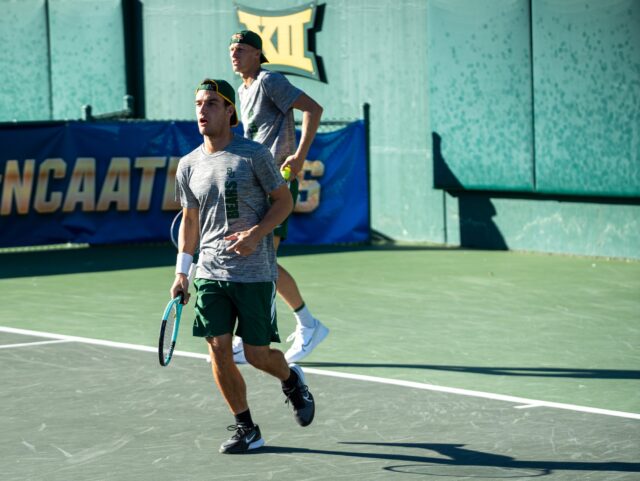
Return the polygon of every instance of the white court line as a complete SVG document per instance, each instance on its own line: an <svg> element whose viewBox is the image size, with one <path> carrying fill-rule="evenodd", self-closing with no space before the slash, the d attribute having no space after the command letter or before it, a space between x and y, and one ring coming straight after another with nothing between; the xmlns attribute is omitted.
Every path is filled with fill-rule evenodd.
<svg viewBox="0 0 640 481"><path fill-rule="evenodd" d="M446 387L423 383L390 379L371 376L353 374L322 370L304 367L304 372L363 381L367 381L433 391L509 402L527 406L528 407L546 407L595 414L599 414L640 420L640 414L596 408L582 406L569 404L536 400L513 396L456 388Z"/></svg>
<svg viewBox="0 0 640 481"><path fill-rule="evenodd" d="M38 345L54 344L61 343L71 342L70 340L64 339L62 340L40 341L25 343L21 343L4 345L0 345L0 349L14 348L21 347L28 347Z"/></svg>
<svg viewBox="0 0 640 481"><path fill-rule="evenodd" d="M0 332L50 338L68 342L74 342L95 345L147 352L157 353L157 347L152 347L134 344L96 339L52 333L13 328L0 326ZM204 359L208 359L209 355L182 351L174 351L173 356L178 356Z"/></svg>
<svg viewBox="0 0 640 481"><path fill-rule="evenodd" d="M314 374L333 377L392 385L432 391L508 402L516 404L521 408L545 407L594 414L598 414L640 420L640 414L554 402L530 399L514 396L440 386L429 384L363 375L324 370L305 367L303 372ZM0 332L19 334L71 341L88 344L140 351L157 353L157 348L148 346L81 337L6 327L0 326ZM202 359L208 359L208 355L183 351L174 351L174 356L178 356Z"/></svg>
<svg viewBox="0 0 640 481"><path fill-rule="evenodd" d="M538 404L530 404L528 405L524 405L514 406L515 409L527 409L539 407L541 406Z"/></svg>

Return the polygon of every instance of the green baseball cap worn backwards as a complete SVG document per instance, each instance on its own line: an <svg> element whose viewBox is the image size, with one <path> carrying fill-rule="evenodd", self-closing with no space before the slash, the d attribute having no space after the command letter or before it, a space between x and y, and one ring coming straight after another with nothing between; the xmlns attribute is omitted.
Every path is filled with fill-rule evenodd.
<svg viewBox="0 0 640 481"><path fill-rule="evenodd" d="M238 119L237 110L235 104L235 90L229 83L224 80L216 79L204 79L198 86L196 89L196 93L201 90L207 90L216 92L221 97L232 105L234 109L234 114L231 119L231 122L233 127L237 126L239 122Z"/></svg>
<svg viewBox="0 0 640 481"><path fill-rule="evenodd" d="M230 45L233 44L246 44L251 46L261 51L260 62L263 63L268 63L267 59L262 52L262 41L260 36L256 33L252 31L248 30L244 30L233 34L230 41Z"/></svg>

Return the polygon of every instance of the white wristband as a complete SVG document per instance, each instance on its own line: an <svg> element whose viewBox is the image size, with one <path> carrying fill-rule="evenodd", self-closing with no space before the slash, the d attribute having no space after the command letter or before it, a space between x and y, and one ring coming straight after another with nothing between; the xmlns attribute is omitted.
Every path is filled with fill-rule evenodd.
<svg viewBox="0 0 640 481"><path fill-rule="evenodd" d="M176 269L175 274L181 274L188 275L193 260L193 256L189 254L184 252L180 252L177 256L176 265Z"/></svg>

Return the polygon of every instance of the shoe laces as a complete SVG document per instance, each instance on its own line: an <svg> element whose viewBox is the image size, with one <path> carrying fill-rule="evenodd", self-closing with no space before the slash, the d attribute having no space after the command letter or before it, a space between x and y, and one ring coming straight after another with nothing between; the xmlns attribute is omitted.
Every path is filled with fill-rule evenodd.
<svg viewBox="0 0 640 481"><path fill-rule="evenodd" d="M300 384L292 388L283 390L286 397L285 404L291 403L296 410L303 408L306 404L305 396L308 392L308 385Z"/></svg>
<svg viewBox="0 0 640 481"><path fill-rule="evenodd" d="M315 327L307 327L297 324L294 332L289 335L286 340L288 342L294 341L292 347L305 345L305 334L308 333L306 336L310 338L313 334Z"/></svg>
<svg viewBox="0 0 640 481"><path fill-rule="evenodd" d="M243 437L253 429L254 429L254 426L249 426L233 424L234 425L229 425L226 429L229 431L235 431L235 433L232 437L232 439L240 439Z"/></svg>
<svg viewBox="0 0 640 481"><path fill-rule="evenodd" d="M302 326L298 325L296 325L294 332L293 332L287 337L286 342L290 342L295 340L300 337L301 337L302 331L301 332Z"/></svg>

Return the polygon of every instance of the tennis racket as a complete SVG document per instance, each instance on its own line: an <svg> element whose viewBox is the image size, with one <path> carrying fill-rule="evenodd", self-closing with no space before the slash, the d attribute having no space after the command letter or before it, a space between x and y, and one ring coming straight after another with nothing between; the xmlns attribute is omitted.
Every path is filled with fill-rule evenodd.
<svg viewBox="0 0 640 481"><path fill-rule="evenodd" d="M167 305L163 313L160 330L158 349L159 361L161 366L167 366L170 362L174 351L177 338L179 331L179 327L183 306L183 294L181 293L170 301ZM192 283L195 273L196 265L192 263L188 276L190 285Z"/></svg>
<svg viewBox="0 0 640 481"><path fill-rule="evenodd" d="M179 330L179 325L183 307L182 302L182 294L169 301L163 314L161 324L158 349L160 366L168 366L171 360L174 350Z"/></svg>
<svg viewBox="0 0 640 481"><path fill-rule="evenodd" d="M179 329L180 320L183 306L183 295L181 294L169 301L163 313L161 324L158 348L159 361L161 366L168 366L171 360L174 351ZM178 248L178 237L182 215L182 210L175 215L170 228L170 235L172 243ZM191 266L188 274L189 284L191 285L195 276L196 266L195 261Z"/></svg>
<svg viewBox="0 0 640 481"><path fill-rule="evenodd" d="M178 238L179 232L182 216L182 211L179 211L175 216L171 223L170 232L170 237L172 242L177 249L179 249L178 242Z"/></svg>
<svg viewBox="0 0 640 481"><path fill-rule="evenodd" d="M182 211L179 211L175 216L171 223L170 230L170 238L175 247L179 250L178 238L182 219ZM193 256L194 258L192 268L193 270L198 261L199 249L196 250ZM189 281L191 285L195 271L189 271Z"/></svg>

